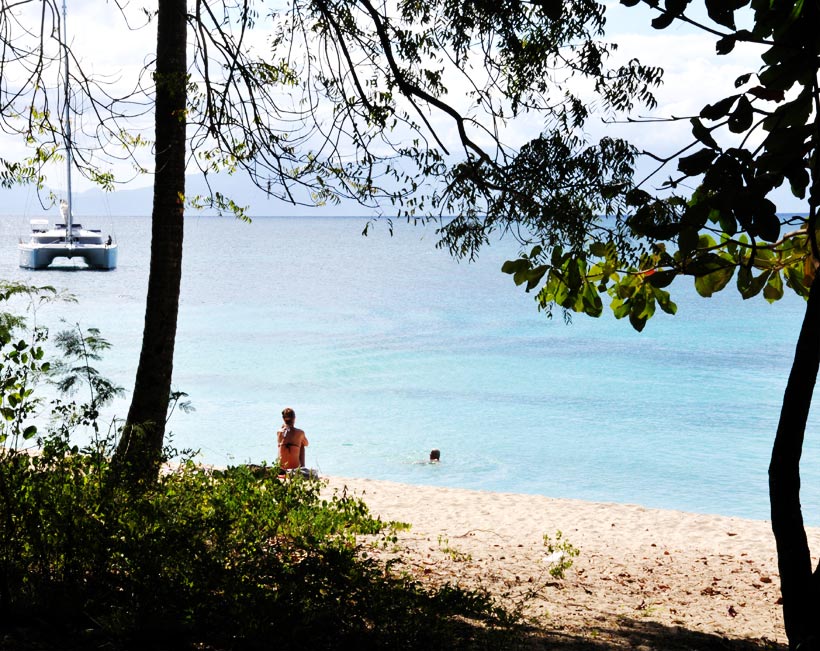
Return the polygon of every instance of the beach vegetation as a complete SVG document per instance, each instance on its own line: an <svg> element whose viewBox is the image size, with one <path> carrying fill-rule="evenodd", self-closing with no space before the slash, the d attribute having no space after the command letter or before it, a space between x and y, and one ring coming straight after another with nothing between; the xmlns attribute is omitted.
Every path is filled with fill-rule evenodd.
<svg viewBox="0 0 820 651"><path fill-rule="evenodd" d="M654 604L648 604L644 601L636 610L637 616L645 618L650 618L654 616L659 610L658 606Z"/></svg>
<svg viewBox="0 0 820 651"><path fill-rule="evenodd" d="M580 550L569 541L563 537L563 533L557 529L554 539L547 534L543 534L543 546L545 547L546 559L549 565L549 573L551 577L558 579L563 579L566 573L572 566L576 557L580 554Z"/></svg>
<svg viewBox="0 0 820 651"><path fill-rule="evenodd" d="M468 553L462 551L451 545L447 536L440 534L438 537L438 541L439 549L453 561L456 562L468 562L472 560L472 556Z"/></svg>
<svg viewBox="0 0 820 651"><path fill-rule="evenodd" d="M14 627L38 629L76 646L117 648L169 645L174 648L263 648L274 638L278 648L339 648L356 645L366 648L441 648L476 635L500 640L517 624L489 595L449 585L431 589L363 555L357 536L390 536L392 525L373 517L358 498L339 495L322 499L320 481L300 478L282 480L274 473L261 478L243 466L215 472L185 459L174 464L151 487L137 495L108 487L106 460L79 450L59 434L45 436L43 447L26 453L6 448L0 452L0 598L4 631Z"/></svg>

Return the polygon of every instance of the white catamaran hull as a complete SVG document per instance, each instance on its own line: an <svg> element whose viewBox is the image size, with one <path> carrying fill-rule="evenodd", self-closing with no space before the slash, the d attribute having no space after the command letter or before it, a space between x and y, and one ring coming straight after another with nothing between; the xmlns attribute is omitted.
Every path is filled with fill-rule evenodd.
<svg viewBox="0 0 820 651"><path fill-rule="evenodd" d="M32 218L30 239L26 241L21 240L18 245L20 256L19 266L28 269L46 269L58 258L82 258L90 268L106 270L117 268L117 245L111 237L104 238L99 230L84 229L81 224L70 224L58 223L53 227L49 226L48 220ZM63 203L64 216L67 217L67 206Z"/></svg>
<svg viewBox="0 0 820 651"><path fill-rule="evenodd" d="M39 244L23 243L19 244L20 257L19 266L28 269L44 269L48 267L58 258L82 258L88 266L94 269L108 270L117 268L117 246L101 244L67 244L63 242L56 244Z"/></svg>

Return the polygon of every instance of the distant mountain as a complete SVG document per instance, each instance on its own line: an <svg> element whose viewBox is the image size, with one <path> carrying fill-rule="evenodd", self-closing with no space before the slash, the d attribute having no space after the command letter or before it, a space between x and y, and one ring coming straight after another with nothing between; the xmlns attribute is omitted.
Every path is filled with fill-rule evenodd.
<svg viewBox="0 0 820 651"><path fill-rule="evenodd" d="M221 175L209 178L213 189L232 199L238 205L249 206L249 216L304 216L308 215L327 216L367 215L372 212L351 201L344 202L337 206L311 207L299 206L271 198L241 175ZM147 186L130 189L122 189L106 193L96 188L74 194L74 214L78 217L97 215L126 216L151 215L152 205L152 187ZM0 214L10 215L35 214L41 212L37 200L28 188L15 188L11 190L0 189ZM186 178L186 193L190 196L207 193L207 188L202 175L192 175ZM53 212L56 217L57 211L54 207Z"/></svg>

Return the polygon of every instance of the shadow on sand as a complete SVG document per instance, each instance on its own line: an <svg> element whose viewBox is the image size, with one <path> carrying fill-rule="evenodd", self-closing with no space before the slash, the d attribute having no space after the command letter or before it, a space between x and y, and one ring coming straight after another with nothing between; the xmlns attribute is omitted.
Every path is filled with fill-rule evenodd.
<svg viewBox="0 0 820 651"><path fill-rule="evenodd" d="M786 651L787 646L767 639L747 639L727 638L719 635L690 630L680 626L668 626L655 622L619 617L614 628L609 622L583 631L540 630L530 629L524 631L519 643L511 648L530 649L547 649L554 651L638 650L643 651L755 651L768 650Z"/></svg>

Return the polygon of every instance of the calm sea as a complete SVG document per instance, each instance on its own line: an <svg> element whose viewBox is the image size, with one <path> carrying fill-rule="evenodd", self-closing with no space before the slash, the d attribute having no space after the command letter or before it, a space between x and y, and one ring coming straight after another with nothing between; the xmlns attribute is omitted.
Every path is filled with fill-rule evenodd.
<svg viewBox="0 0 820 651"><path fill-rule="evenodd" d="M308 464L325 474L624 503L768 519L767 470L770 448L804 307L803 301L790 295L772 307L761 299L743 302L733 290L708 300L697 297L689 282L676 284L678 316L658 314L639 335L624 321L576 316L568 326L559 315L549 320L499 266L517 250L508 242L486 250L476 263L457 262L435 246L434 228L397 223L392 238L385 223L378 223L368 237L362 237L363 218L257 218L250 226L228 219L195 217L188 218L174 385L189 394L196 412L174 414L169 426L176 446L198 448L203 461L221 465L275 459L274 434L282 407L292 405L309 438ZM1 218L0 277L63 287L77 296L79 303L40 308L37 321L59 328L59 320L99 328L114 346L98 368L130 391L140 348L150 241L149 218L110 218L120 245L120 267L112 272L23 271L17 267L16 239L25 229L25 219ZM813 415L803 460L803 506L808 523L820 524L820 421ZM423 464L432 447L441 449L441 464ZM112 411L124 417L127 398Z"/></svg>

